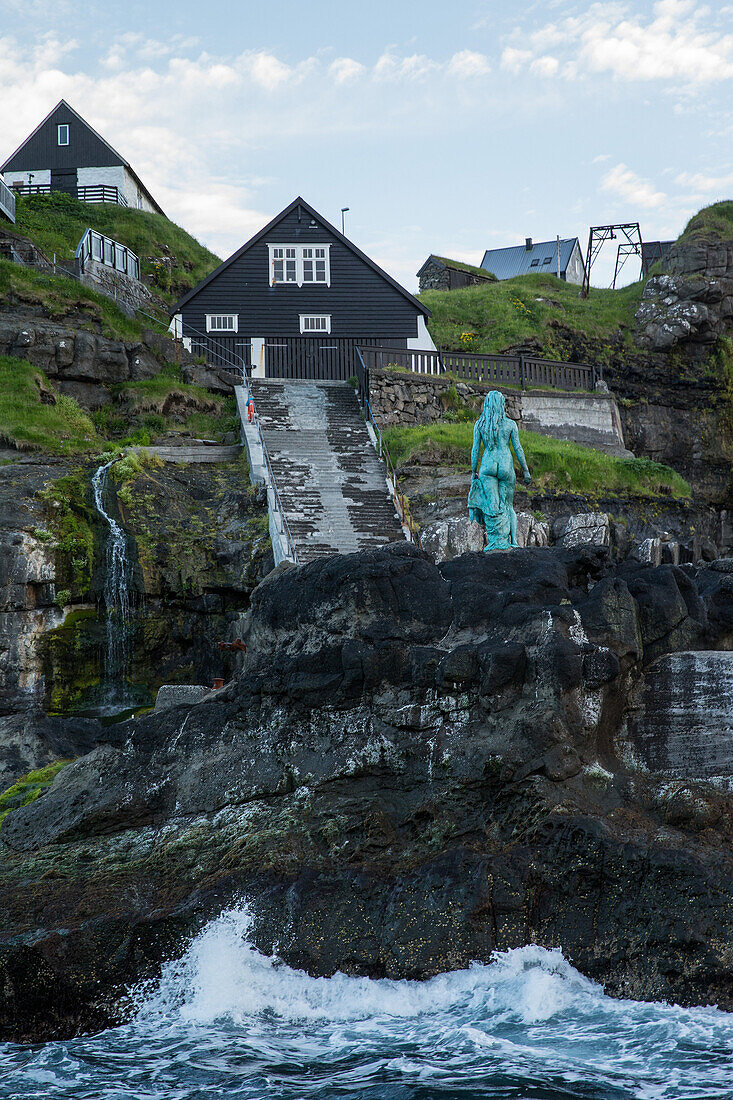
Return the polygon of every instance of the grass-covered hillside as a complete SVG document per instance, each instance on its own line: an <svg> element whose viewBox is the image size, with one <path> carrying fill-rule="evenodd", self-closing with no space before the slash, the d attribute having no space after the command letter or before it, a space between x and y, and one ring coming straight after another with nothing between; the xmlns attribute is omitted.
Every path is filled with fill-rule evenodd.
<svg viewBox="0 0 733 1100"><path fill-rule="evenodd" d="M624 459L608 455L592 448L527 431L520 431L520 440L533 477L529 491L542 493L550 491L573 492L587 495L602 494L608 496L662 496L682 499L690 497L690 486L682 477L669 467L644 459ZM439 463L467 473L470 469L470 458L473 436L473 423L443 421L432 425L387 429L383 434L393 462L398 466L427 460L429 464Z"/></svg>
<svg viewBox="0 0 733 1100"><path fill-rule="evenodd" d="M74 328L96 331L112 339L125 341L138 339L145 328L150 328L152 324L128 316L120 310L112 300L69 277L46 275L31 268L20 266L0 257L0 312L23 313L26 306L29 312L37 312L58 322L70 323ZM161 319L160 326L165 328L165 321Z"/></svg>
<svg viewBox="0 0 733 1100"><path fill-rule="evenodd" d="M80 239L87 228L91 228L130 247L141 260L143 277L167 300L175 300L208 274L221 261L184 230L163 216L127 208L114 204L95 204L83 203L64 193L56 192L48 195L18 196L15 231L29 238L50 257L54 252L59 259L72 259Z"/></svg>
<svg viewBox="0 0 733 1100"><path fill-rule="evenodd" d="M558 334L558 325L602 342L618 338L619 333L630 340L635 312L640 302L643 284L639 282L615 291L593 288L588 299L581 299L578 286L566 283L553 275L525 275L494 283L473 286L451 291L425 291L419 297L434 313L428 327L437 346L450 350L465 350L486 353L498 353L510 347L530 341L547 357L567 358L566 349Z"/></svg>
<svg viewBox="0 0 733 1100"><path fill-rule="evenodd" d="M95 454L132 445L146 445L163 436L180 435L218 440L237 426L234 398L210 393L201 387L183 382L177 368L167 367L154 379L122 383L113 387L112 401L91 413L84 412L73 398L58 392L44 373L25 360L0 355L0 447L9 446L22 451L39 451L54 455Z"/></svg>
<svg viewBox="0 0 733 1100"><path fill-rule="evenodd" d="M691 242L697 240L733 240L733 200L726 200L711 205L702 209L691 218L679 239L684 242Z"/></svg>

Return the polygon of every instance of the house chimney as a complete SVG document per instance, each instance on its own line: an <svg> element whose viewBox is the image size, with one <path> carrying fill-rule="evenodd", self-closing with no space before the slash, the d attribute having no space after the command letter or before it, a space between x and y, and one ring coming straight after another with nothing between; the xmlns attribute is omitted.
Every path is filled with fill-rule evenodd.
<svg viewBox="0 0 733 1100"><path fill-rule="evenodd" d="M532 251L533 243L531 236L525 239L525 250L528 252Z"/></svg>

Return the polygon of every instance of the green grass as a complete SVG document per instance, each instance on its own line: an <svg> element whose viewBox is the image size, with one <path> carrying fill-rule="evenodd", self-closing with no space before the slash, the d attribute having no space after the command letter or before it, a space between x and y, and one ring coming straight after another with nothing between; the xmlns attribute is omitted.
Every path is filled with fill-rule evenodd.
<svg viewBox="0 0 733 1100"><path fill-rule="evenodd" d="M129 317L117 308L113 301L68 277L45 275L32 269L15 264L8 260L0 259L0 309L14 313L19 305L40 306L49 317L62 321L71 315L82 314L81 321L74 315L72 327L98 331L111 339L133 341L138 340L143 331L151 326Z"/></svg>
<svg viewBox="0 0 733 1100"><path fill-rule="evenodd" d="M725 200L711 205L702 209L690 219L679 240L683 242L692 242L696 240L733 240L733 201Z"/></svg>
<svg viewBox="0 0 733 1100"><path fill-rule="evenodd" d="M519 436L533 478L529 492L563 491L594 495L624 496L628 495L673 497L683 499L691 495L690 485L671 468L644 459L621 459L575 443L564 442L537 433L522 431ZM426 426L387 429L383 434L393 462L398 466L424 459L469 471L474 424L466 422L440 422Z"/></svg>
<svg viewBox="0 0 733 1100"><path fill-rule="evenodd" d="M50 787L58 773L71 761L67 760L62 760L28 773L22 777L0 794L0 826L8 814L14 810L31 803L39 797Z"/></svg>
<svg viewBox="0 0 733 1100"><path fill-rule="evenodd" d="M98 435L92 421L71 397L57 394L44 373L24 360L0 355L0 441L23 450L42 450L51 454L66 455L103 449L103 442Z"/></svg>
<svg viewBox="0 0 733 1100"><path fill-rule="evenodd" d="M58 258L72 258L85 229L91 228L128 246L140 257L143 276L149 276L157 292L170 301L174 301L218 266L219 259L184 230L161 215L126 208L113 204L95 204L83 203L68 195L57 193L17 198L15 231L33 240L49 257L55 252ZM172 261L172 268L154 266L154 261L168 258Z"/></svg>
<svg viewBox="0 0 733 1100"><path fill-rule="evenodd" d="M483 353L497 353L530 340L539 347L545 357L567 359L567 349L557 330L558 325L602 342L617 338L620 331L630 347L635 313L640 303L643 283L639 282L617 290L593 289L588 299L580 299L578 286L566 283L552 275L524 275L508 280L458 289L447 293L443 291L424 291L419 298L433 313L428 326L435 343L446 350L468 350ZM474 334L472 339L465 338L467 333Z"/></svg>

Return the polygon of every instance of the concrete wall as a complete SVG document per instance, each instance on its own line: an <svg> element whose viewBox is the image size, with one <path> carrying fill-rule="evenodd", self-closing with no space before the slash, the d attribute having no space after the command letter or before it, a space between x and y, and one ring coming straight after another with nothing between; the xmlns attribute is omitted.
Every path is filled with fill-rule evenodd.
<svg viewBox="0 0 733 1100"><path fill-rule="evenodd" d="M103 185L118 188L124 195L125 189L125 170L123 166L110 166L106 167L86 167L77 169L77 186L98 186Z"/></svg>
<svg viewBox="0 0 733 1100"><path fill-rule="evenodd" d="M638 690L635 709L622 729L621 754L629 764L667 773L672 777L729 780L733 775L733 652L689 651L662 656L651 666Z"/></svg>
<svg viewBox="0 0 733 1100"><path fill-rule="evenodd" d="M517 390L505 389L508 415L524 429L535 431L561 439L593 446L609 453L626 455L620 417L614 398L610 393L568 393L561 391ZM450 391L454 388L461 400L478 406L487 392L495 387L489 384L461 382L436 376L419 375L404 371L376 371L371 371L371 388L370 401L375 418L381 427L408 426L431 423L443 419L450 404Z"/></svg>
<svg viewBox="0 0 733 1100"><path fill-rule="evenodd" d="M521 393L521 409L522 427L561 439L596 447L609 453L626 454L619 410L612 395L607 393L568 393L561 391L547 391L526 390Z"/></svg>
<svg viewBox="0 0 733 1100"><path fill-rule="evenodd" d="M3 177L8 187L12 189L13 185L18 182L28 183L29 171L4 171ZM31 182L35 185L50 185L50 170L34 170L32 173L33 178Z"/></svg>

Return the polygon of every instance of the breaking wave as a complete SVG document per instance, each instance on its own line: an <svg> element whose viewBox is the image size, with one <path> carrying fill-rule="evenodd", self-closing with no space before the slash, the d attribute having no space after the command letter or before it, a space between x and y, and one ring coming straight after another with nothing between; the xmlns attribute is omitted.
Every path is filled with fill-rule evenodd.
<svg viewBox="0 0 733 1100"><path fill-rule="evenodd" d="M497 953L491 963L445 974L423 982L349 977L313 978L258 953L249 943L250 912L239 906L213 921L196 937L181 960L167 964L155 989L137 993L137 1012L131 1024L88 1038L30 1048L0 1046L0 1097L72 1097L76 1100L182 1100L219 1096L287 1100L341 1098L351 1100L436 1100L440 1098L586 1098L590 1100L733 1100L733 1017L714 1008L689 1009L607 998L600 987L577 972L557 950L528 947Z"/></svg>

